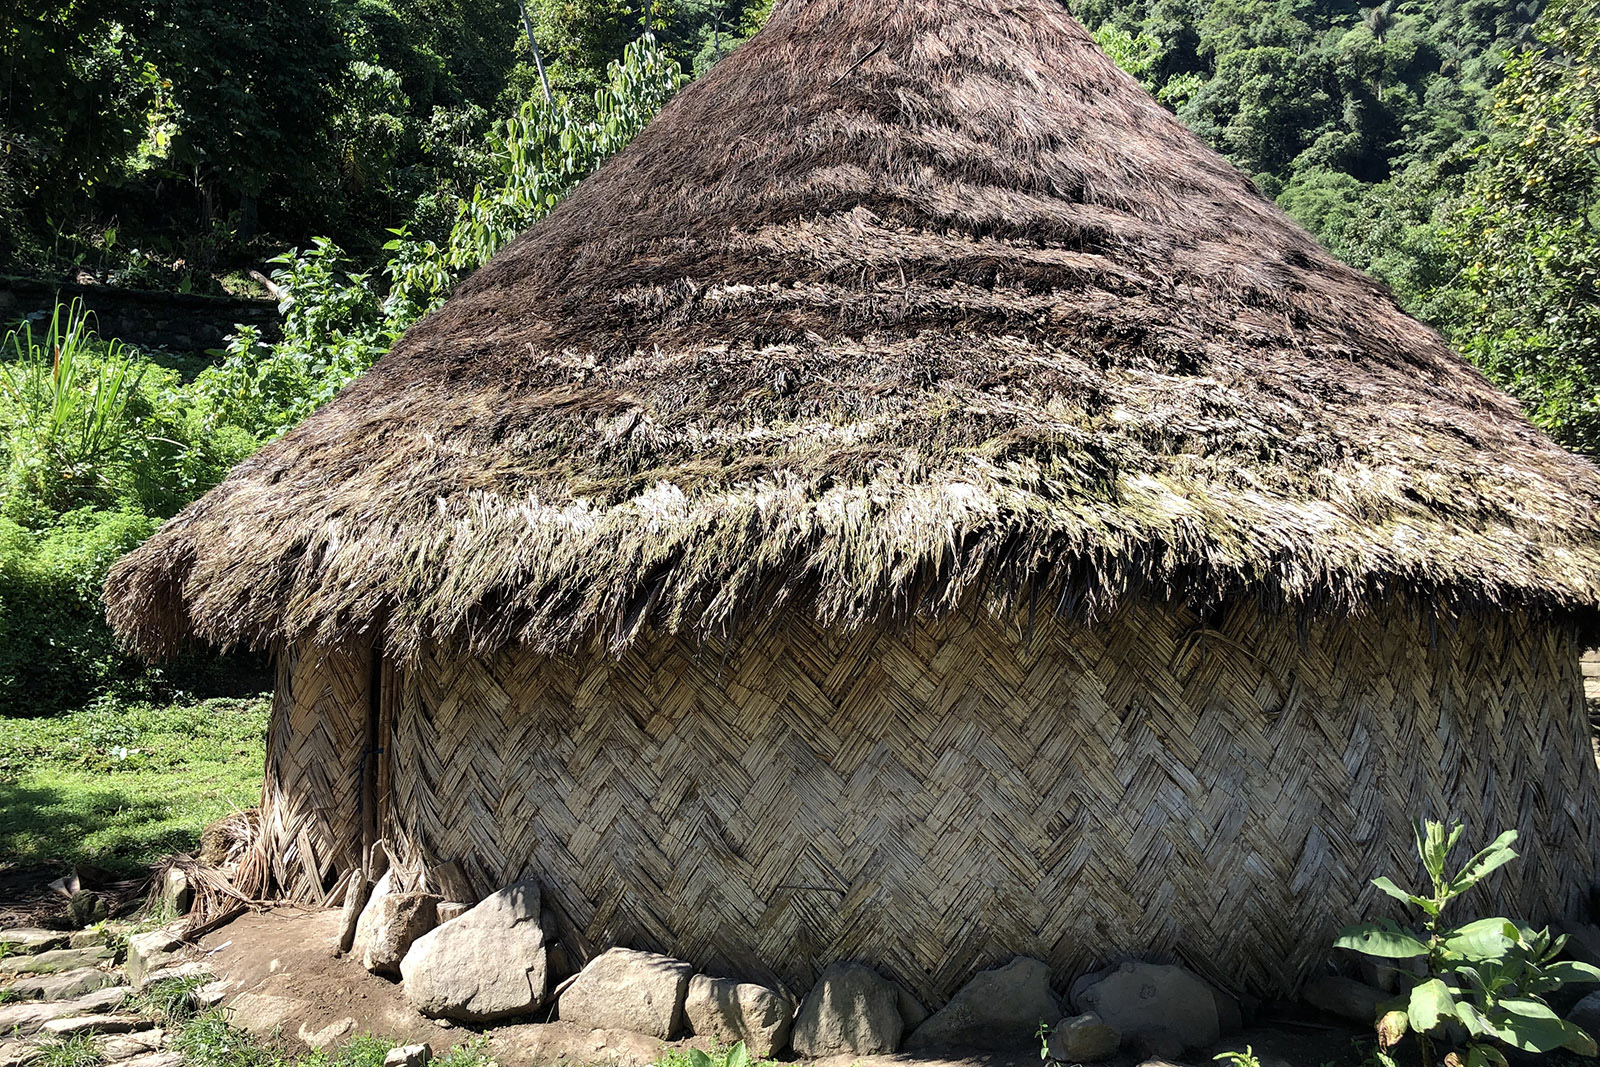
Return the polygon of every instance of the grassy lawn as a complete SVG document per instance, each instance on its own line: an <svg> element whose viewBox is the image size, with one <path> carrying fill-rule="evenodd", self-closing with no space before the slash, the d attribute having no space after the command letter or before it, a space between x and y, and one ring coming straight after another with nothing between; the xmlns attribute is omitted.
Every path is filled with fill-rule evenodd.
<svg viewBox="0 0 1600 1067"><path fill-rule="evenodd" d="M135 874L165 854L194 849L205 824L258 801L264 765L264 743L269 701L265 695L251 698L213 698L169 705L101 703L56 718L0 718L0 870L89 862L119 874Z"/></svg>

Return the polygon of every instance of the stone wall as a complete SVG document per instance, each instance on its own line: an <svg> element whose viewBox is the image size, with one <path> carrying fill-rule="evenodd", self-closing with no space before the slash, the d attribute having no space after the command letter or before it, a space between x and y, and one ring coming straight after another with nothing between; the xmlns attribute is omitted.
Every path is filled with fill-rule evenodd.
<svg viewBox="0 0 1600 1067"><path fill-rule="evenodd" d="M118 339L141 348L162 348L177 352L196 352L222 347L238 323L256 326L269 341L278 338L280 321L276 301L119 289L103 286L47 282L30 279L0 278L0 323L10 324L37 311L47 316L56 303L79 298L96 316L96 330L102 337Z"/></svg>

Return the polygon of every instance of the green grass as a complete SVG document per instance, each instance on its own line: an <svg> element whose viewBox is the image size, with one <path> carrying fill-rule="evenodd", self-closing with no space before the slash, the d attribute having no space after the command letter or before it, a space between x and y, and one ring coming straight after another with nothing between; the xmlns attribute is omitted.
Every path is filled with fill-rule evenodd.
<svg viewBox="0 0 1600 1067"><path fill-rule="evenodd" d="M117 873L138 874L163 855L195 848L204 825L258 801L263 771L268 697L217 698L167 705L101 703L58 717L41 719L0 717L0 869L90 862Z"/></svg>

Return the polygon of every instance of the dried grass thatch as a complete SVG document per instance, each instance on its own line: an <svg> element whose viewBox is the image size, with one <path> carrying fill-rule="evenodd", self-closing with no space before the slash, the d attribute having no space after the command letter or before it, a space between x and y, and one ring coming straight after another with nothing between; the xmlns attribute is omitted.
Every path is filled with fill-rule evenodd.
<svg viewBox="0 0 1600 1067"><path fill-rule="evenodd" d="M619 650L650 624L703 637L791 608L833 628L945 610L967 601L998 611L1025 602L1081 618L1138 593L1203 608L1240 595L1309 613L1357 611L1396 592L1453 610L1476 604L1527 609L1600 633L1600 482L1592 465L1561 450L1374 281L1337 262L1108 60L1055 0L787 0L762 33L674 100L632 146L474 276L367 375L302 426L250 460L113 570L106 597L115 628L145 653L169 653L189 638L227 646L379 635L402 656L439 641L482 654L516 641L549 652L599 639Z"/></svg>

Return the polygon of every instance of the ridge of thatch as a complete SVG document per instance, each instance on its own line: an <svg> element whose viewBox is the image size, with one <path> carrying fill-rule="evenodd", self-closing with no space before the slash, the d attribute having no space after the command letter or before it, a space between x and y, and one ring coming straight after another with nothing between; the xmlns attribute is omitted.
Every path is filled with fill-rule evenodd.
<svg viewBox="0 0 1600 1067"><path fill-rule="evenodd" d="M333 403L248 461L114 568L105 592L111 622L129 642L154 655L192 639L230 646L380 633L399 652L451 640L483 652L515 641L555 652L597 638L621 648L646 624L704 633L798 609L839 627L966 604L1089 613L1136 592L1204 606L1242 595L1299 611L1348 611L1402 593L1451 611L1478 604L1551 613L1594 629L1600 595L1600 476L1559 447L1372 280L1336 261L1108 60L1054 0L787 0L762 33L680 94L628 148L492 261Z"/></svg>

